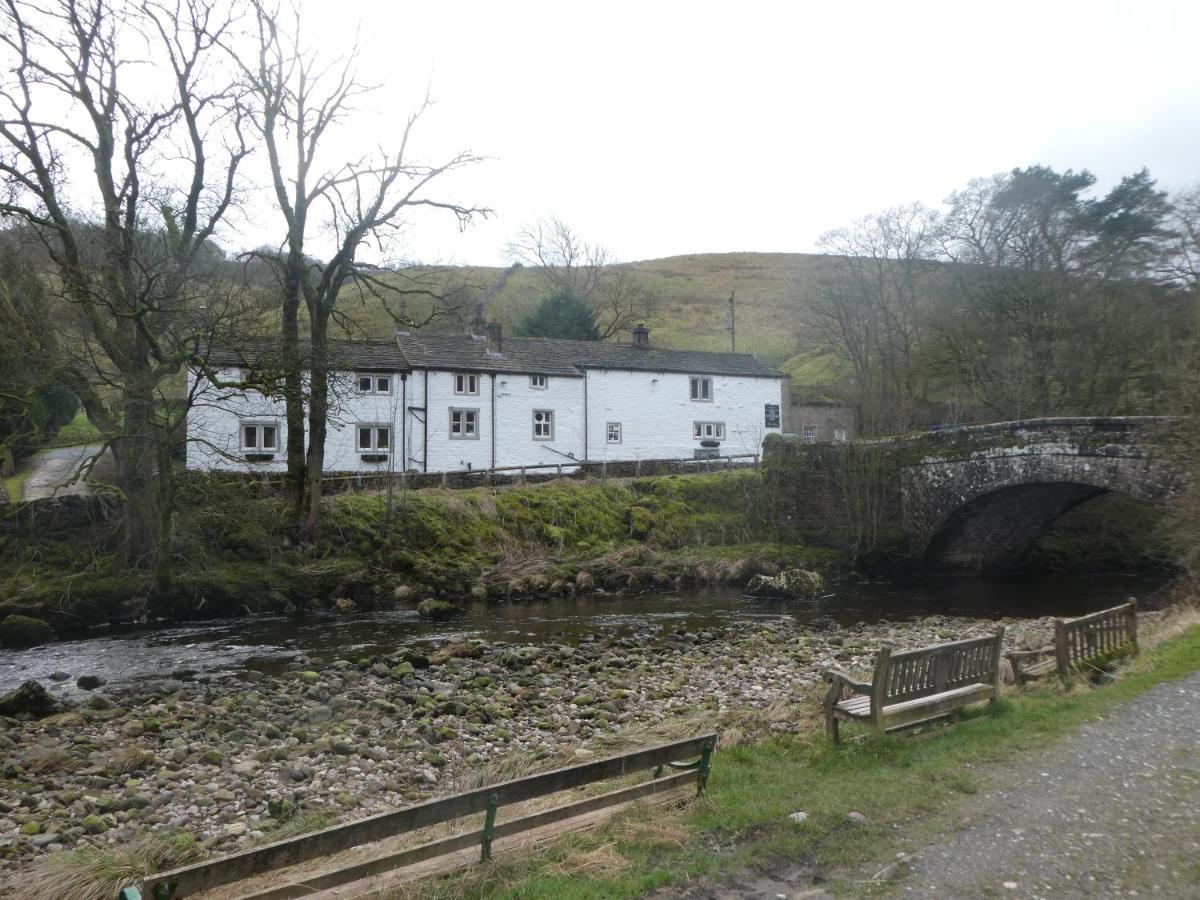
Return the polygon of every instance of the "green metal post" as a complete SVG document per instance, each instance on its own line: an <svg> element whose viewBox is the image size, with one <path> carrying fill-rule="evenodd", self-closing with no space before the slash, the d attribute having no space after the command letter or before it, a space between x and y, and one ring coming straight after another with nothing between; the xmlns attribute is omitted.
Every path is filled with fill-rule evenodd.
<svg viewBox="0 0 1200 900"><path fill-rule="evenodd" d="M491 794L488 798L487 803L485 821L482 833L481 852L481 862L487 862L491 860L491 848L498 805L498 799L496 794Z"/></svg>
<svg viewBox="0 0 1200 900"><path fill-rule="evenodd" d="M130 886L121 890L118 900L142 900L140 890L135 886Z"/></svg>
<svg viewBox="0 0 1200 900"><path fill-rule="evenodd" d="M175 883L169 882L161 882L154 886L153 895L154 900L171 900L174 895Z"/></svg>
<svg viewBox="0 0 1200 900"><path fill-rule="evenodd" d="M697 795L702 795L705 791L710 770L711 757L714 748L712 742L706 742L703 748L698 768L697 791Z"/></svg>
<svg viewBox="0 0 1200 900"><path fill-rule="evenodd" d="M662 776L664 769L664 765L660 764L652 771L652 778L656 779Z"/></svg>

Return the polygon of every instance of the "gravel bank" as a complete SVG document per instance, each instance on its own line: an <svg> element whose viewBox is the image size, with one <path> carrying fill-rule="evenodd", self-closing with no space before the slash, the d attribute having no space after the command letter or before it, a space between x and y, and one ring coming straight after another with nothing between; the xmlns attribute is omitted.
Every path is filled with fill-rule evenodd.
<svg viewBox="0 0 1200 900"><path fill-rule="evenodd" d="M785 618L764 624L691 632L655 624L621 638L600 636L571 645L527 646L476 641L411 648L363 659L323 660L297 657L281 677L248 671L237 676L157 681L114 692L101 688L74 709L35 722L0 718L0 863L12 878L34 857L86 844L115 845L149 832L168 835L186 831L214 852L228 852L268 839L300 810L343 821L462 789L465 777L491 764L597 754L624 732L685 716L712 717L796 698L812 689L826 665L853 670L868 667L881 642L915 646L987 633L997 623L967 618L933 617L911 622L815 627ZM1051 619L1008 621L1010 645L1029 645L1050 633Z"/></svg>

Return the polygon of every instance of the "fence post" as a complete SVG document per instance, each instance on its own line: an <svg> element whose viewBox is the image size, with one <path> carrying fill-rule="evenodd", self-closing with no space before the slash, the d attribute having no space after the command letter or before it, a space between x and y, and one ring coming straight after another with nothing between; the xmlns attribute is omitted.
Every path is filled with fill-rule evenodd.
<svg viewBox="0 0 1200 900"><path fill-rule="evenodd" d="M607 459L601 463L601 479L604 483L607 479Z"/></svg>
<svg viewBox="0 0 1200 900"><path fill-rule="evenodd" d="M699 763L697 785L697 795L701 795L705 792L710 771L712 753L714 748L712 742L706 742L703 748L701 757Z"/></svg>
<svg viewBox="0 0 1200 900"><path fill-rule="evenodd" d="M444 470L441 474L441 486L444 490L447 486L447 474Z"/></svg>
<svg viewBox="0 0 1200 900"><path fill-rule="evenodd" d="M556 465L556 477L561 478L562 476L562 464L560 463Z"/></svg>
<svg viewBox="0 0 1200 900"><path fill-rule="evenodd" d="M488 796L485 821L482 833L481 848L481 862L487 862L491 860L492 850L492 842L498 805L498 796L494 793Z"/></svg>

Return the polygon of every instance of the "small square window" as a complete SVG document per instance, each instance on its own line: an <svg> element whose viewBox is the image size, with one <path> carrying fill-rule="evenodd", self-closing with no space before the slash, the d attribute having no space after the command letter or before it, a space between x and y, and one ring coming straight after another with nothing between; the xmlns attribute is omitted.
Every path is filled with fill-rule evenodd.
<svg viewBox="0 0 1200 900"><path fill-rule="evenodd" d="M693 438L699 440L723 440L725 437L725 423L721 422L693 422Z"/></svg>
<svg viewBox="0 0 1200 900"><path fill-rule="evenodd" d="M833 428L833 440L836 442L847 442L848 438L847 428Z"/></svg>
<svg viewBox="0 0 1200 900"><path fill-rule="evenodd" d="M530 375L530 387L533 389L547 389L548 385L548 377L544 375Z"/></svg>
<svg viewBox="0 0 1200 900"><path fill-rule="evenodd" d="M802 443L811 444L816 442L817 432L817 425L802 425Z"/></svg>
<svg viewBox="0 0 1200 900"><path fill-rule="evenodd" d="M455 440L474 439L478 438L478 411L473 409L450 409L450 438Z"/></svg>
<svg viewBox="0 0 1200 900"><path fill-rule="evenodd" d="M706 402L713 400L713 385L711 377L703 376L690 376L690 400L700 402Z"/></svg>
<svg viewBox="0 0 1200 900"><path fill-rule="evenodd" d="M253 453L272 453L278 449L278 428L276 424L259 422L249 422L241 424L241 450Z"/></svg>
<svg viewBox="0 0 1200 900"><path fill-rule="evenodd" d="M478 395L479 391L479 375L471 373L456 373L454 376L454 393L457 395Z"/></svg>
<svg viewBox="0 0 1200 900"><path fill-rule="evenodd" d="M358 392L364 394L391 394L391 376L387 374L360 373L356 376Z"/></svg>
<svg viewBox="0 0 1200 900"><path fill-rule="evenodd" d="M622 424L618 422L607 422L607 443L614 444L618 444L622 443Z"/></svg>
<svg viewBox="0 0 1200 900"><path fill-rule="evenodd" d="M391 427L384 425L359 425L357 429L358 436L357 441L359 451L365 453L387 453L390 447Z"/></svg>
<svg viewBox="0 0 1200 900"><path fill-rule="evenodd" d="M553 411L547 410L535 410L533 413L533 440L553 440Z"/></svg>

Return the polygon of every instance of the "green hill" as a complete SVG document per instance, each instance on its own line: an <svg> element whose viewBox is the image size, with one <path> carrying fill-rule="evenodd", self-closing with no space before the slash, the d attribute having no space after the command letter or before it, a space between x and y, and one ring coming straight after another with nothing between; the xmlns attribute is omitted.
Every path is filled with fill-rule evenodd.
<svg viewBox="0 0 1200 900"><path fill-rule="evenodd" d="M649 323L654 344L679 349L726 350L730 339L725 327L728 294L734 290L737 303L737 350L751 353L791 374L801 383L823 383L835 379L841 370L837 360L804 343L799 318L800 298L816 289L818 274L831 258L819 255L771 253L725 253L679 256L627 264L657 299L656 311ZM487 303L487 317L500 322L510 332L540 301L547 291L534 271L518 270ZM462 285L463 315L469 317L476 299L499 281L503 270L498 267L464 267L440 271L435 277L444 285ZM377 300L367 298L361 305L350 303L343 307L366 336L387 336L393 329L392 319ZM459 320L441 320L428 326L429 330L443 332L464 328ZM411 307L417 316L428 305L414 300Z"/></svg>

